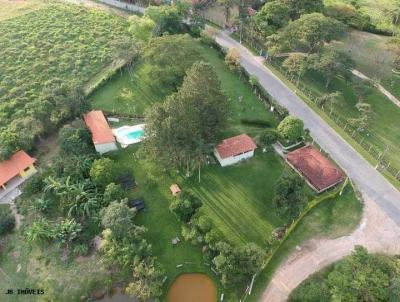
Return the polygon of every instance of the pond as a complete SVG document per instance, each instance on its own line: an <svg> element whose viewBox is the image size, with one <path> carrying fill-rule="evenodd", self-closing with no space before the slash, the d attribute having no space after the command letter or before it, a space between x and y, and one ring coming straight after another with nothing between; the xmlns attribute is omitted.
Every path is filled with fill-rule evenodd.
<svg viewBox="0 0 400 302"><path fill-rule="evenodd" d="M213 280L204 274L198 273L194 273L192 274L183 274L176 278L174 282L171 286L169 290L167 298L167 302L217 302L217 290Z"/></svg>

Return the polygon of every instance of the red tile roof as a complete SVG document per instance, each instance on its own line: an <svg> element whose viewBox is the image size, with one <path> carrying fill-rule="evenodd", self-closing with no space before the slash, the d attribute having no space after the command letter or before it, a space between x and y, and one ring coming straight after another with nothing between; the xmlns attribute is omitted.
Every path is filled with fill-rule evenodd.
<svg viewBox="0 0 400 302"><path fill-rule="evenodd" d="M84 115L84 120L87 126L90 130L92 134L92 139L94 144L98 144L111 143L116 141L102 111L92 111Z"/></svg>
<svg viewBox="0 0 400 302"><path fill-rule="evenodd" d="M243 134L223 140L223 142L216 147L217 151L219 155L222 159L226 158L243 153L251 151L256 149L257 147L254 141L251 137L246 134Z"/></svg>
<svg viewBox="0 0 400 302"><path fill-rule="evenodd" d="M36 160L36 159L31 157L26 153L23 151L18 151L9 159L0 163L0 186L3 185L16 176L22 171L32 165Z"/></svg>
<svg viewBox="0 0 400 302"><path fill-rule="evenodd" d="M287 157L288 162L306 178L318 191L322 191L340 182L344 179L343 173L337 168L322 154L315 148L311 146L306 146L289 153Z"/></svg>

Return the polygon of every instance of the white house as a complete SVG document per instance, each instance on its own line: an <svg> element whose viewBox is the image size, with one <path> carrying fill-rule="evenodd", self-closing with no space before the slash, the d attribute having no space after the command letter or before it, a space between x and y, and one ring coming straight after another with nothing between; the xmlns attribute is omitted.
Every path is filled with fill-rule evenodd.
<svg viewBox="0 0 400 302"><path fill-rule="evenodd" d="M222 167L234 164L242 160L250 158L254 156L254 151L257 147L254 141L251 137L246 134L242 134L237 136L226 139L214 149L214 154L220 163Z"/></svg>
<svg viewBox="0 0 400 302"><path fill-rule="evenodd" d="M101 154L118 149L115 138L114 137L112 131L109 126L102 111L92 111L84 115L84 120L87 126L92 134L92 140L94 144L96 151Z"/></svg>

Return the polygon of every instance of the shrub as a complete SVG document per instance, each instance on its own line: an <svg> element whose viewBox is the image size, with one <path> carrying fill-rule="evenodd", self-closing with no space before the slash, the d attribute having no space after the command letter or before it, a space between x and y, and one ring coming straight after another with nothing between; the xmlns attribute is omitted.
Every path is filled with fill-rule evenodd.
<svg viewBox="0 0 400 302"><path fill-rule="evenodd" d="M241 121L242 124L247 125L259 127L271 127L271 122L267 120L259 119L246 118L242 118Z"/></svg>
<svg viewBox="0 0 400 302"><path fill-rule="evenodd" d="M340 3L335 3L337 4L327 6L325 12L327 16L334 18L356 29L363 30L368 29L372 25L370 17L367 15L363 14L353 6L348 4Z"/></svg>
<svg viewBox="0 0 400 302"><path fill-rule="evenodd" d="M195 224L198 229L203 233L206 233L210 231L212 227L212 223L210 219L208 217L204 216L200 216L200 217L196 219Z"/></svg>
<svg viewBox="0 0 400 302"><path fill-rule="evenodd" d="M0 212L0 236L2 236L10 232L14 229L15 225L15 219L10 209L9 208L5 210L2 208Z"/></svg>
<svg viewBox="0 0 400 302"><path fill-rule="evenodd" d="M179 198L175 199L170 205L170 211L177 215L177 216L182 222L187 223L191 220L192 216L196 213L197 210L202 204L200 200L194 196L186 192L182 192Z"/></svg>
<svg viewBox="0 0 400 302"><path fill-rule="evenodd" d="M264 131L259 135L258 140L258 144L263 148L270 148L272 144L273 144L277 141L278 135L276 131L271 129L267 129L269 130Z"/></svg>
<svg viewBox="0 0 400 302"><path fill-rule="evenodd" d="M115 201L119 201L125 198L126 197L126 193L125 192L120 185L116 184L112 182L113 183L110 183L106 186L103 197L104 203L108 205L110 202Z"/></svg>
<svg viewBox="0 0 400 302"><path fill-rule="evenodd" d="M293 143L299 141L304 135L305 134L304 129L304 125L303 121L293 116L288 116L280 123L277 129L278 133L279 136L283 139L289 142Z"/></svg>
<svg viewBox="0 0 400 302"><path fill-rule="evenodd" d="M102 159L95 160L92 165L90 171L90 176L93 181L99 186L103 188L105 188L107 185L115 180L116 170L115 162L113 160L106 158L100 158Z"/></svg>
<svg viewBox="0 0 400 302"><path fill-rule="evenodd" d="M74 246L73 253L78 256L86 256L88 254L89 250L89 248L87 244L85 244L81 243Z"/></svg>
<svg viewBox="0 0 400 302"><path fill-rule="evenodd" d="M87 128L82 126L78 128L72 127L68 125L62 128L59 133L59 143L61 151L67 154L74 154L79 155L91 153L93 152L93 148L91 142L91 137L90 133Z"/></svg>

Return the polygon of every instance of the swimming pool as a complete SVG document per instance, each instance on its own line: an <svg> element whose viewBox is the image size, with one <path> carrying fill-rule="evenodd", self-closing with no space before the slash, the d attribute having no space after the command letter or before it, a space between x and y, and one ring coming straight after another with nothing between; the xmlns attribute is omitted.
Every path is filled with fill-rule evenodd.
<svg viewBox="0 0 400 302"><path fill-rule="evenodd" d="M129 126L125 126L115 129L112 130L114 135L123 148L128 146L128 145L137 143L142 141L145 137L144 128L145 124L138 124L140 125Z"/></svg>

